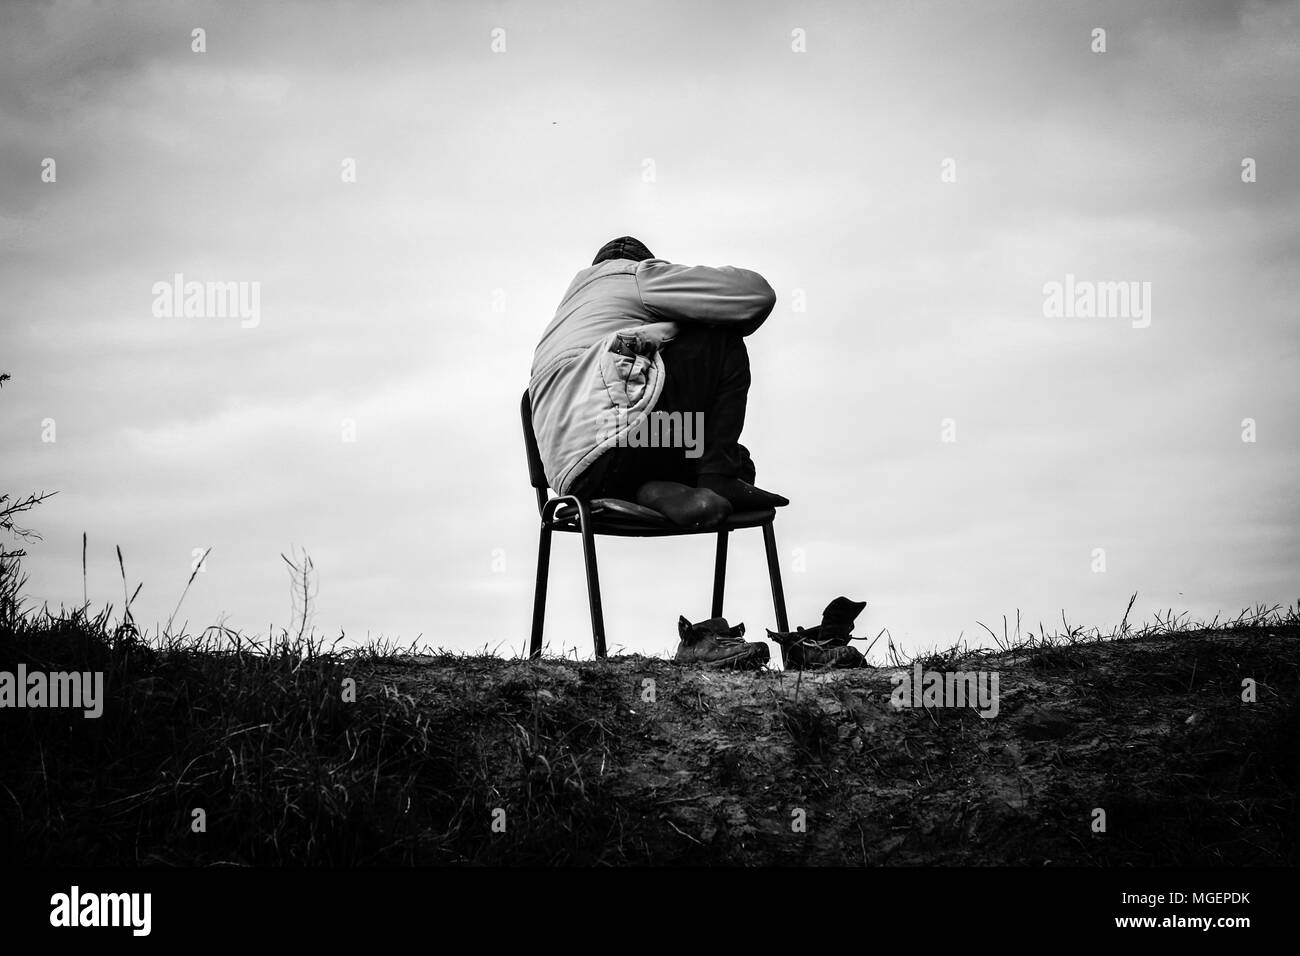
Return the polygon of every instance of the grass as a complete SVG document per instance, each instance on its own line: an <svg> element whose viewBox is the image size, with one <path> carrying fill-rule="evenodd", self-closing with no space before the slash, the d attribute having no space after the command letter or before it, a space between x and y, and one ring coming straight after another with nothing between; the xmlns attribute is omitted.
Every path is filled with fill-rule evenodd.
<svg viewBox="0 0 1300 956"><path fill-rule="evenodd" d="M585 710L600 704L600 680L559 707L543 707L518 681L501 683L492 694L448 695L442 707L426 707L391 684L368 679L376 664L397 659L399 648L381 645L345 651L325 647L304 629L260 642L223 627L147 640L131 618L125 571L123 612L116 621L112 610L30 611L21 607L18 562L0 563L0 670L102 671L105 684L104 716L85 720L77 710L7 709L0 746L0 842L7 860L39 864L350 865L462 862L596 862L606 858L606 837L621 825L620 811L604 795L590 768L609 762L616 742ZM503 833L484 825L498 807L511 807ZM536 840L543 819L564 838ZM492 668L505 661L466 657L473 665Z"/></svg>
<svg viewBox="0 0 1300 956"><path fill-rule="evenodd" d="M364 680L363 654L327 652L309 638L286 636L268 645L215 633L151 648L133 630L108 628L106 618L77 612L59 617L34 615L0 634L0 669L97 670L105 674L105 715L94 721L53 710L26 709L7 712L0 751L4 772L3 842L7 859L40 864L121 864L352 865L463 862L596 862L604 859L606 839L622 822L616 805L604 798L594 768L611 759L615 741L600 721L587 716L600 702L600 682L557 707L541 706L520 683L502 682L491 695L468 694L431 709L390 684ZM504 834L494 834L487 824L497 807L510 807ZM565 837L537 842L541 820Z"/></svg>
<svg viewBox="0 0 1300 956"><path fill-rule="evenodd" d="M1099 630L1025 631L1005 620L992 649L957 644L916 657L928 669L950 669L974 659L1019 668L1028 691L1100 734L1189 709L1207 716L1158 741L1118 742L1113 749L1025 742L1014 705L996 722L956 713L888 713L878 671L862 671L831 683L777 673L715 677L638 656L603 661L526 663L489 655L417 654L392 644L341 650L318 641L309 629L310 563L288 562L301 581L301 619L272 638L252 639L224 627L147 637L131 617L132 592L120 554L122 609L26 609L17 560L0 557L0 670L102 671L106 683L103 718L52 709L8 709L0 741L0 852L18 864L204 865L625 864L668 862L1036 862L1041 856L1084 863L1296 861L1297 674L1291 645L1264 640L1300 624L1297 608L1262 608L1200 626L1168 612L1146 627ZM784 823L787 806L810 807L819 827L846 826L834 840L793 842ZM1032 813L1007 813L980 795L1032 779L1041 797ZM1077 822L1099 804L1123 824L1112 840L1089 842ZM1251 712L1235 704L1240 673L1260 675L1263 704ZM1010 747L1035 755L1009 779L995 755ZM644 704L639 695L647 674L659 682L659 704ZM1231 646L1204 639L1206 632L1260 640ZM891 640L888 652L896 666L909 666ZM1186 637L1186 653L1166 645Z"/></svg>

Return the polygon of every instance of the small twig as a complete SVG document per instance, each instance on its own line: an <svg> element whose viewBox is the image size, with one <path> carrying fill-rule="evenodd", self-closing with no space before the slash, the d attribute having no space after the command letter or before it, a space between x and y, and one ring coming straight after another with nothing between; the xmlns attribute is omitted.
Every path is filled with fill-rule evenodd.
<svg viewBox="0 0 1300 956"><path fill-rule="evenodd" d="M680 829L670 820L668 820L669 825L680 834L698 845L704 845L701 841L691 836Z"/></svg>

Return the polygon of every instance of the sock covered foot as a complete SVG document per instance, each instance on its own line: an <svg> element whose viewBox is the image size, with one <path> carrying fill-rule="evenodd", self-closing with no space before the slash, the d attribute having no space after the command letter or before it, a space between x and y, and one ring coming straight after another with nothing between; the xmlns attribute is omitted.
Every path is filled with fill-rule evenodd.
<svg viewBox="0 0 1300 956"><path fill-rule="evenodd" d="M711 491L725 498L739 512L763 510L789 505L789 500L781 495L760 489L749 483L738 478L712 474L699 475L697 483L699 488Z"/></svg>
<svg viewBox="0 0 1300 956"><path fill-rule="evenodd" d="M695 528L709 528L718 525L732 514L733 507L724 497L704 488L694 488L678 482L666 481L651 481L642 485L637 494L637 503L664 514L670 521L682 527Z"/></svg>

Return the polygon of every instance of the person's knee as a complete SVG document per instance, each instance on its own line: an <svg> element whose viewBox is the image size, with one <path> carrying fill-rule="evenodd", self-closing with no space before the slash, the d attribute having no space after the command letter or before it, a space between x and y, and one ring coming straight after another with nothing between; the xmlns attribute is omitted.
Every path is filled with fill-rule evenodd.
<svg viewBox="0 0 1300 956"><path fill-rule="evenodd" d="M637 503L658 511L680 526L695 528L713 527L725 520L734 511L731 503L724 497L708 489L693 487L673 481L650 481L641 486L636 497Z"/></svg>
<svg viewBox="0 0 1300 956"><path fill-rule="evenodd" d="M670 378L676 373L709 378L724 378L746 373L750 367L744 337L726 327L695 324L686 327L676 338L664 347L663 356L666 370Z"/></svg>
<svg viewBox="0 0 1300 956"><path fill-rule="evenodd" d="M693 363L696 358L707 354L714 347L714 336L708 327L697 324L683 324L678 334L663 347L664 361L680 364L686 362Z"/></svg>
<svg viewBox="0 0 1300 956"><path fill-rule="evenodd" d="M677 350L679 354L683 352L715 353L737 348L744 349L744 338L728 326L699 323L681 323L679 332L665 347L667 351Z"/></svg>

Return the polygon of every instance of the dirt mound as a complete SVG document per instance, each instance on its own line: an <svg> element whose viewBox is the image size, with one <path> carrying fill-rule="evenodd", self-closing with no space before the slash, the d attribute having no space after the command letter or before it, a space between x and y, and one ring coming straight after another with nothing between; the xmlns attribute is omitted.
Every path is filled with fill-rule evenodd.
<svg viewBox="0 0 1300 956"><path fill-rule="evenodd" d="M397 695L424 713L458 759L456 809L433 857L494 862L826 864L1295 864L1300 735L1296 712L1300 626L1276 627L1067 644L922 662L920 670L997 674L997 713L968 706L895 707L899 679L917 677L914 667L816 673L715 673L638 655L588 662L414 656L355 664L361 686L376 694Z"/></svg>

